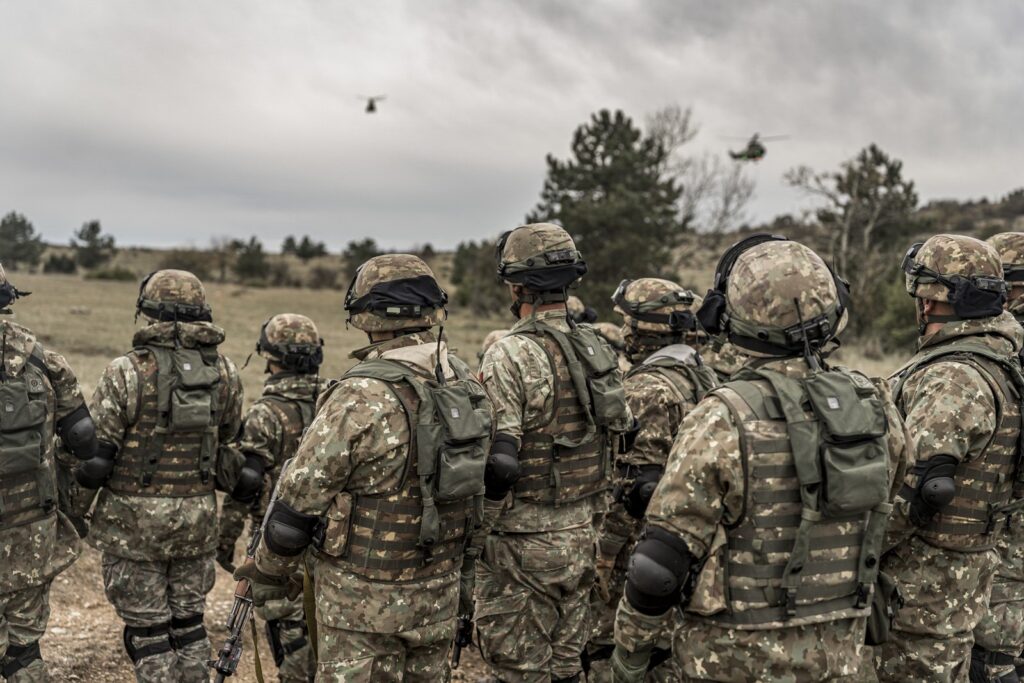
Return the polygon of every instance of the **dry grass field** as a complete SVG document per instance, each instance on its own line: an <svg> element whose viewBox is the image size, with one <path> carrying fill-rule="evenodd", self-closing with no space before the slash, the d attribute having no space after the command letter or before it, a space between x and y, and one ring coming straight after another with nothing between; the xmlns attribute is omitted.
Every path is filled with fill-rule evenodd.
<svg viewBox="0 0 1024 683"><path fill-rule="evenodd" d="M72 276L49 276L14 273L11 277L20 289L34 291L31 297L18 302L15 320L32 328L46 346L65 354L89 394L107 362L131 347L137 284L87 280ZM42 644L54 680L101 682L131 680L132 675L121 645L121 625L102 593L98 553L87 548L79 562L58 578L53 587L51 626ZM353 363L347 352L366 343L363 332L345 328L342 291L259 288L214 284L207 287L216 322L228 332L223 350L241 367L253 347L263 321L277 312L298 312L314 318L326 342L324 376L337 377ZM491 329L508 326L508 321L481 319L453 311L446 329L453 346L473 365L482 340ZM232 582L226 572L218 571L217 584L209 599L207 625L216 647L224 638L223 624L231 602ZM875 375L890 372L898 362L894 358L869 359L855 349L844 349L837 361ZM263 378L263 362L256 356L242 372L247 399L258 396ZM482 671L476 653L468 653L455 681L473 680ZM251 651L248 647L237 681L254 681ZM263 646L264 667L274 669Z"/></svg>

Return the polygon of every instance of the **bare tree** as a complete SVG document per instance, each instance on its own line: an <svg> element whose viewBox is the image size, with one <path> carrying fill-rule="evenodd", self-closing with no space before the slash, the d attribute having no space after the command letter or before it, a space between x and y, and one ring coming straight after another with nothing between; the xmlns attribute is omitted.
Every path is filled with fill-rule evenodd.
<svg viewBox="0 0 1024 683"><path fill-rule="evenodd" d="M662 172L677 179L683 189L679 205L680 216L685 224L705 232L720 233L734 229L744 221L746 208L753 196L754 183L740 164L728 162L720 156L706 152L698 155L687 153L686 146L696 138L700 129L693 116L692 109L673 104L657 111L647 117L646 126L649 135L659 141L668 153Z"/></svg>

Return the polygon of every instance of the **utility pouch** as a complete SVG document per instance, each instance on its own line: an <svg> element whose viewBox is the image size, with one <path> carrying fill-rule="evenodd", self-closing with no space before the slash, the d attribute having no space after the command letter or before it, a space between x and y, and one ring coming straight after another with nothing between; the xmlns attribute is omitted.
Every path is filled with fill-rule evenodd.
<svg viewBox="0 0 1024 683"><path fill-rule="evenodd" d="M337 558L344 557L347 552L353 505L353 497L349 492L338 493L327 510L322 524L318 530L318 538L313 539L317 549L326 556Z"/></svg>
<svg viewBox="0 0 1024 683"><path fill-rule="evenodd" d="M879 572L875 584L870 613L867 624L865 643L870 646L877 646L888 642L897 612L903 606L903 599L898 585L893 577L883 572Z"/></svg>
<svg viewBox="0 0 1024 683"><path fill-rule="evenodd" d="M219 380L219 372L215 366L206 365L200 352L190 349L176 349L171 353L175 382L170 395L169 418L169 427L171 431L194 431L204 429L211 424L213 405L212 389Z"/></svg>
<svg viewBox="0 0 1024 683"><path fill-rule="evenodd" d="M627 413L625 393L618 371L617 358L607 345L591 327L579 325L572 334L564 335L568 340L586 378L586 385L589 391L594 421L597 426L608 426L623 422ZM573 367L570 359L570 369Z"/></svg>
<svg viewBox="0 0 1024 683"><path fill-rule="evenodd" d="M436 460L435 499L438 503L452 502L482 495L484 488L484 474L491 433L490 413L480 407L485 395L473 383L463 380L452 380L443 385L430 388L429 392L433 401L437 423L419 426L433 429L418 431L418 438L428 434L433 443L429 444L431 451L424 453L424 445L420 443L420 454Z"/></svg>
<svg viewBox="0 0 1024 683"><path fill-rule="evenodd" d="M888 465L884 440L887 430L887 423L882 404L869 380L851 373L829 371L817 373L803 380L810 404L821 425L821 445L820 449L822 480L821 511L825 517L843 517L865 512L888 499Z"/></svg>
<svg viewBox="0 0 1024 683"><path fill-rule="evenodd" d="M27 383L15 381L9 384L0 385L0 444L3 454L0 464L0 473L12 474L37 467L43 452L42 431L47 415L46 403L40 395L33 396L26 390Z"/></svg>

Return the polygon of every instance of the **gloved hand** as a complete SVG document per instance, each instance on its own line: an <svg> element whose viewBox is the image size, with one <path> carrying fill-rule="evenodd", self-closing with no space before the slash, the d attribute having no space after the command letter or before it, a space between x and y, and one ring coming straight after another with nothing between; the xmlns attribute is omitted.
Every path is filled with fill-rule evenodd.
<svg viewBox="0 0 1024 683"><path fill-rule="evenodd" d="M909 513L911 522L919 528L927 526L938 512L952 501L956 493L955 474L958 462L952 455L935 455L923 464L923 472L920 476L920 481L911 499Z"/></svg>
<svg viewBox="0 0 1024 683"><path fill-rule="evenodd" d="M283 599L294 600L303 590L302 580L294 573L287 576L274 576L263 573L256 566L255 561L250 558L240 567L233 572L233 579L238 580L247 580L251 587L251 592L254 606L260 607L270 601Z"/></svg>
<svg viewBox="0 0 1024 683"><path fill-rule="evenodd" d="M215 557L217 564L229 573L235 573L236 567L233 562L233 557L235 549L234 544L228 545L218 546Z"/></svg>
<svg viewBox="0 0 1024 683"><path fill-rule="evenodd" d="M245 463L239 473L237 482L230 494L231 498L242 503L251 503L258 497L261 492L264 482L264 463L258 456L248 453L245 457Z"/></svg>
<svg viewBox="0 0 1024 683"><path fill-rule="evenodd" d="M617 643L610 659L610 664L612 672L612 679L614 683L642 683L646 675L651 654L651 649L646 649L631 653Z"/></svg>
<svg viewBox="0 0 1024 683"><path fill-rule="evenodd" d="M635 519L643 520L649 503L662 475L662 470L658 467L649 466L643 468L637 475L629 489L622 497L622 503L627 512Z"/></svg>

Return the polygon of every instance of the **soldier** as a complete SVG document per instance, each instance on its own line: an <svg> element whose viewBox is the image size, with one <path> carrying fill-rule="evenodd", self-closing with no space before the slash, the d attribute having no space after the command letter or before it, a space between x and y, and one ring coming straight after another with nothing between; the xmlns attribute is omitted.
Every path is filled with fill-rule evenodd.
<svg viewBox="0 0 1024 683"><path fill-rule="evenodd" d="M694 314L702 302L702 298L670 281L654 278L622 281L613 298L616 312L622 315L626 355L633 365L623 381L629 407L641 426L634 443L616 462L614 500L601 528L597 574L600 599L595 606L595 626L590 649L611 655L615 614L625 580L626 563L637 541L648 502L661 475L682 419L717 382L715 372L703 363L698 352L708 336L699 328ZM653 670L649 680L676 680L670 660ZM665 657L671 646L671 623L667 623L658 645ZM590 680L600 680L595 674Z"/></svg>
<svg viewBox="0 0 1024 683"><path fill-rule="evenodd" d="M1000 507L1010 502L1020 433L1019 368L1016 359L1024 334L1010 313L1002 311L1007 294L999 255L992 246L964 235L937 235L909 249L903 263L908 293L916 299L920 351L894 376L894 396L917 446L917 463L908 476L894 520L893 549L883 560L883 569L898 581L906 603L897 615L890 640L876 651L880 681L962 681L967 677L975 629L985 615L999 558L993 549L1005 524Z"/></svg>
<svg viewBox="0 0 1024 683"><path fill-rule="evenodd" d="M566 301L566 308L571 318L578 323L582 323L593 324L597 322L598 316L597 312L594 308L586 306L578 296L569 296Z"/></svg>
<svg viewBox="0 0 1024 683"><path fill-rule="evenodd" d="M715 282L698 313L704 330L725 336L748 354L749 362L731 381L716 389L684 417L663 475L648 506L646 527L629 563L625 592L616 620L613 666L619 681L641 681L667 611L683 603L686 610L673 638L673 658L684 681L824 681L857 673L885 527L905 467L906 436L886 385L850 371L825 366L821 353L846 314L846 286L813 251L798 243L770 235L754 235L731 247L718 265Z"/></svg>
<svg viewBox="0 0 1024 683"><path fill-rule="evenodd" d="M88 542L101 552L105 594L124 623L124 643L139 682L206 681L210 646L203 623L205 597L214 584L214 556L217 539L217 509L215 485L246 501L257 494L262 483L262 461L251 455L239 472L238 453L221 448L239 433L243 397L236 365L216 350L226 335L213 324L203 285L195 275L184 271L161 270L143 279L135 311L146 323L133 337L133 350L108 364L90 402L99 437L98 453L75 472L79 484L88 489L99 489Z"/></svg>
<svg viewBox="0 0 1024 683"><path fill-rule="evenodd" d="M1024 526L1020 521L1021 509L1007 509L1005 532L996 542L1002 561L994 580L988 611L974 630L975 644L972 652L971 683L998 681L1004 683L1017 683L1024 672L1024 665L1015 667L1015 662L1024 650ZM1009 288L1007 308L1020 323L1024 314L1024 233L1001 233L987 240L999 253L1005 279ZM1014 499L1024 500L1024 487L1018 482L1014 488Z"/></svg>
<svg viewBox="0 0 1024 683"><path fill-rule="evenodd" d="M47 680L38 642L44 633L49 616L49 588L54 577L68 567L78 556L78 535L66 514L66 491L58 477L59 459L68 459L57 451L55 437L59 437L63 447L78 459L90 459L96 450L96 430L74 373L61 355L44 349L29 329L0 317L0 504L0 644L0 677L12 683L33 683ZM0 315L12 314L10 306L16 299L29 295L12 286L0 264Z"/></svg>
<svg viewBox="0 0 1024 683"><path fill-rule="evenodd" d="M482 342L481 347L477 354L478 364L481 363L486 352L496 341L509 333L509 329L495 329L488 333Z"/></svg>
<svg viewBox="0 0 1024 683"><path fill-rule="evenodd" d="M509 683L541 681L579 681L581 671L580 656L590 631L589 598L595 575L595 532L591 519L602 508L608 482L611 437L632 425L624 398L614 353L589 325L576 325L566 313L566 290L586 272L586 266L567 231L548 223L522 226L503 235L498 247L499 275L508 285L517 321L509 333L486 351L481 376L498 415L487 498L507 502L487 540L478 570L476 615L482 655L500 680Z"/></svg>
<svg viewBox="0 0 1024 683"><path fill-rule="evenodd" d="M322 340L314 323L306 316L295 314L280 314L270 318L262 327L255 351L266 360L267 378L262 395L244 417L239 449L244 456L255 456L263 461L269 480L264 487L264 495L258 503L249 506L236 502L229 506L242 509L252 520L251 529L255 533L264 516L269 495L277 481L280 466L294 455L304 431L312 422L320 389L318 372L323 360ZM271 600L256 609L256 614L266 621L266 630L281 683L303 683L314 680L315 660L308 636L302 600ZM234 547L241 530L237 524L225 527L223 520L218 545L218 560L225 569L232 563Z"/></svg>
<svg viewBox="0 0 1024 683"><path fill-rule="evenodd" d="M749 361L742 350L736 346L721 338L716 338L701 349L701 355L706 364L714 370L719 382L725 383Z"/></svg>
<svg viewBox="0 0 1024 683"><path fill-rule="evenodd" d="M492 413L483 388L462 361L447 352L446 342L430 330L444 320L447 297L424 262L413 255L391 254L372 258L360 267L345 299L350 324L366 332L371 344L352 353L360 362L323 394L318 412L282 481L254 561L240 567L234 576L252 581L255 603L297 594L296 571L304 561L314 574L318 632L317 680L359 682L402 681L435 682L449 679L448 655L460 602L460 567L484 488L484 468L491 435Z"/></svg>

